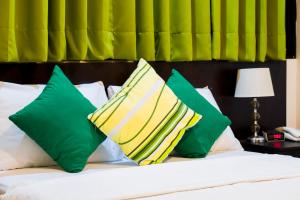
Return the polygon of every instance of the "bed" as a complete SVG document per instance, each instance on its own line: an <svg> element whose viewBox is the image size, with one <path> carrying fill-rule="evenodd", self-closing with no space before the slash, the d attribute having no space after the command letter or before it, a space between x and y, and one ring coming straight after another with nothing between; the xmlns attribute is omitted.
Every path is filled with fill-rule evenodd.
<svg viewBox="0 0 300 200"><path fill-rule="evenodd" d="M135 166L128 162L116 163L88 164L84 172L77 174L68 174L54 167L23 169L7 171L0 174L0 200L20 199L24 200L47 199L143 199L200 199L218 199L221 197L226 197L226 199L245 199L262 198L283 199L288 194L290 199L299 199L300 192L297 187L300 183L300 160L289 156L270 155L240 151L233 151L214 155L210 155L204 159L187 159L172 157L167 160L164 164L141 167Z"/></svg>
<svg viewBox="0 0 300 200"><path fill-rule="evenodd" d="M143 166L138 166L126 159L116 162L89 163L81 173L73 174L64 172L56 166L8 170L0 171L0 200L14 200L97 199L217 199L223 198L228 199L241 199L266 198L279 199L286 198L288 193L290 199L299 199L300 193L298 186L300 182L300 159L288 156L262 154L243 151L226 151L209 154L206 158L192 159L169 156L164 164ZM245 125L248 119L240 116L251 114L247 108L248 100L235 101L232 97L237 67L258 67L266 64L271 70L276 97L262 101L263 107L261 113L266 114L276 107L279 114L270 116L262 122L264 128L269 129L285 123L285 62L249 63L242 63L236 64L225 62L193 62L175 63L157 62L153 64L160 75L165 78L170 74L170 69L174 67L183 73L198 87L208 86L212 89L221 108L233 121L232 127L238 138L243 139L250 134ZM75 84L102 80L106 85L121 85L134 68L135 63L122 61L108 61L97 63L59 63L62 68ZM22 64L1 64L0 71L0 80L25 84L40 83L46 83L53 68L54 63L44 63L34 64L24 63Z"/></svg>

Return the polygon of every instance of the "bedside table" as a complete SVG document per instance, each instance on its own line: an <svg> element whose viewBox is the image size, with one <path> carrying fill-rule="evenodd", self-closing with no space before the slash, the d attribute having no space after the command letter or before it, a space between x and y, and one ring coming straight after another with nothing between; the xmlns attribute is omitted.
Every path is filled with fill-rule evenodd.
<svg viewBox="0 0 300 200"><path fill-rule="evenodd" d="M247 151L257 152L262 153L277 154L288 155L300 158L300 142L287 141L279 142L267 142L255 144L252 143L247 140L244 140L240 141L244 149Z"/></svg>

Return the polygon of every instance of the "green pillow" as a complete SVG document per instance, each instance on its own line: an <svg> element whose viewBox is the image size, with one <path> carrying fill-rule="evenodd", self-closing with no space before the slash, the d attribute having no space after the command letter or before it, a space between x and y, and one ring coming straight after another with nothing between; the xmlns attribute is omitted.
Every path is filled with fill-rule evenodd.
<svg viewBox="0 0 300 200"><path fill-rule="evenodd" d="M180 156L187 157L205 157L211 148L214 143L225 129L231 122L227 117L223 115L195 90L195 89L179 72L173 69L172 73L167 82L167 84L171 89L182 101L184 103L196 112L204 116L193 128L189 129L177 145L174 152Z"/></svg>
<svg viewBox="0 0 300 200"><path fill-rule="evenodd" d="M106 136L103 134L88 121L87 115L96 110L96 109L74 86L64 74L58 66L55 66L53 73L47 85L38 98L21 110L8 118L13 122L39 145L67 172L78 172L83 169L90 155L92 154L99 144L105 140Z"/></svg>

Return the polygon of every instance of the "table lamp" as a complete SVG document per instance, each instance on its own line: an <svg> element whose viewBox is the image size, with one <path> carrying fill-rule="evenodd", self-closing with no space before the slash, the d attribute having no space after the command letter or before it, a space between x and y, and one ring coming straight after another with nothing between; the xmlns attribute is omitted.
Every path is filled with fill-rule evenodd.
<svg viewBox="0 0 300 200"><path fill-rule="evenodd" d="M264 142L264 138L258 135L260 128L258 121L260 118L260 114L258 113L259 103L256 97L267 97L274 96L274 92L271 77L269 68L249 68L245 69L240 69L238 70L235 94L234 96L240 98L253 98L251 104L253 107L253 123L251 126L251 130L254 135L248 138L252 143L259 143Z"/></svg>

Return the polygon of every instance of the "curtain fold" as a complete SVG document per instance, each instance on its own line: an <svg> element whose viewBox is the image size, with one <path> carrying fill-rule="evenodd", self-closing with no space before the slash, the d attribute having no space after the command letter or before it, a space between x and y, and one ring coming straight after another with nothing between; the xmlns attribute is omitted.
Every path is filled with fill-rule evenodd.
<svg viewBox="0 0 300 200"><path fill-rule="evenodd" d="M257 60L262 61L264 60L267 54L267 0L256 0L256 43L257 49L256 56Z"/></svg>
<svg viewBox="0 0 300 200"><path fill-rule="evenodd" d="M65 36L65 29L66 25L65 14L66 4L65 0L51 0L52 2L53 3L49 4L48 11L48 60L51 61L66 60L67 46L66 48L67 42Z"/></svg>
<svg viewBox="0 0 300 200"><path fill-rule="evenodd" d="M239 28L238 32L239 42L239 47L238 56L239 60L244 61L255 61L256 57L256 32L255 34L256 28L255 26L256 22L255 23L256 15L256 4L255 0L243 0L245 1L240 1L239 8Z"/></svg>
<svg viewBox="0 0 300 200"><path fill-rule="evenodd" d="M155 60L155 49L154 18L154 4L153 0L145 0L141 1L136 1L135 11L136 13L136 47L137 57L141 57L146 59L147 60Z"/></svg>
<svg viewBox="0 0 300 200"><path fill-rule="evenodd" d="M192 13L191 17L192 23L192 36L193 60L210 60L212 57L211 33L211 5L210 0L193 0L192 3Z"/></svg>
<svg viewBox="0 0 300 200"><path fill-rule="evenodd" d="M212 26L213 34L212 32L213 37L212 41L213 49L213 58L220 60L238 60L239 42L239 35L238 31L239 27L239 0L212 0Z"/></svg>
<svg viewBox="0 0 300 200"><path fill-rule="evenodd" d="M180 61L204 60L263 61L267 59L278 60L284 60L286 55L285 12L285 0L8 0L0 0L0 62L32 62L72 60L94 60L117 59L136 60L142 57L147 60Z"/></svg>
<svg viewBox="0 0 300 200"><path fill-rule="evenodd" d="M156 60L164 60L169 61L171 56L170 55L171 46L170 45L171 40L170 33L170 9L169 11L170 5L170 1L168 0L163 1L159 0L154 0L154 11L153 9L154 15L154 27L155 33L154 31L155 37L155 56Z"/></svg>
<svg viewBox="0 0 300 200"><path fill-rule="evenodd" d="M267 13L267 56L272 59L285 59L286 53L286 43L285 22L285 0L268 0L267 3L268 10Z"/></svg>

